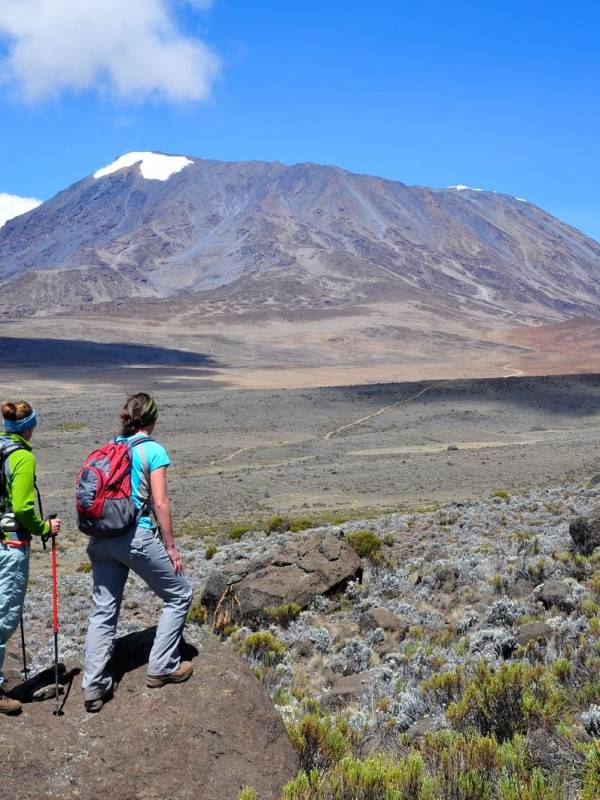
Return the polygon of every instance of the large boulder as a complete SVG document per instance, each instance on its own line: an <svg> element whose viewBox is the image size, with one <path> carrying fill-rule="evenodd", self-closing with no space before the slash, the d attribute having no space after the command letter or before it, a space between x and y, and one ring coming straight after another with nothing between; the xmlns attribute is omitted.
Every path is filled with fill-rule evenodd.
<svg viewBox="0 0 600 800"><path fill-rule="evenodd" d="M267 609L294 602L302 608L306 607L318 596L341 588L351 579L359 575L361 569L360 560L354 551L344 539L332 533L325 532L292 539L276 547L266 557L238 559L214 570L208 577L201 601L210 611L217 612L217 627L219 623L218 611L223 611L224 619L229 621L239 615L244 622L259 622L263 620Z"/></svg>
<svg viewBox="0 0 600 800"><path fill-rule="evenodd" d="M600 547L600 509L595 509L589 517L579 516L570 523L569 531L577 551L585 555L591 554L595 548Z"/></svg>
<svg viewBox="0 0 600 800"><path fill-rule="evenodd" d="M187 647L186 657L192 656L195 673L187 683L152 690L145 687L146 664L153 631L128 635L119 641L113 662L119 682L113 698L97 715L84 712L79 674L75 676L64 703L64 716L52 716L54 701L25 705L21 716L4 719L0 732L3 797L21 800L38 800L43 797L74 798L81 800L152 800L159 798L174 800L236 800L243 786L253 786L262 800L279 800L283 785L297 773L298 761L281 720L263 688L249 667L210 634L195 640L195 648Z"/></svg>

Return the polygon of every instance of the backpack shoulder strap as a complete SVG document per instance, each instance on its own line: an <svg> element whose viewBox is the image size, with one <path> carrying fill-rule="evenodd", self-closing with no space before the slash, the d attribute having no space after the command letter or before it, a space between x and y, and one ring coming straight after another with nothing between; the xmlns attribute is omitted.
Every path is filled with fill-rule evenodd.
<svg viewBox="0 0 600 800"><path fill-rule="evenodd" d="M19 444L7 438L0 437L0 503L4 504L6 501L6 485L10 478L11 473L9 456L14 452L25 449Z"/></svg>
<svg viewBox="0 0 600 800"><path fill-rule="evenodd" d="M139 439L135 439L127 443L130 450L141 444L156 441L151 437L147 436L145 437L140 437Z"/></svg>

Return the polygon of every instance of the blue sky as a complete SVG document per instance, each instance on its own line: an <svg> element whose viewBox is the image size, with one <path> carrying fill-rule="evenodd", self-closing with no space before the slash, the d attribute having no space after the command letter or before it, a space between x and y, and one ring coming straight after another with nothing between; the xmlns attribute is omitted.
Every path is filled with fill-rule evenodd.
<svg viewBox="0 0 600 800"><path fill-rule="evenodd" d="M566 2L441 0L356 2L352 0L252 0L102 0L78 0L78 18L74 20L70 0L22 0L30 14L18 17L13 0L0 3L1 78L0 93L0 192L45 198L129 150L157 150L225 160L255 159L330 163L410 183L439 186L461 183L525 197L600 240L600 98L599 4L586 0ZM55 26L46 22L60 9Z"/></svg>

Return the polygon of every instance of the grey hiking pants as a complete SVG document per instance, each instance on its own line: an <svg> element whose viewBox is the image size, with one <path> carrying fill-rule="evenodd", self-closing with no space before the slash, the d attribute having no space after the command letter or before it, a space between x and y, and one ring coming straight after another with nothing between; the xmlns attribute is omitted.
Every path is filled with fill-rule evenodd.
<svg viewBox="0 0 600 800"><path fill-rule="evenodd" d="M117 622L124 590L130 568L140 576L164 602L148 664L148 672L152 675L164 675L175 671L180 665L179 645L188 610L192 600L192 591L186 577L176 573L164 547L154 530L138 527L135 532L124 536L102 539L92 537L87 549L92 564L94 609L90 617L85 646L84 676L82 684L85 700L101 698L111 687L113 681L106 668L113 651Z"/></svg>

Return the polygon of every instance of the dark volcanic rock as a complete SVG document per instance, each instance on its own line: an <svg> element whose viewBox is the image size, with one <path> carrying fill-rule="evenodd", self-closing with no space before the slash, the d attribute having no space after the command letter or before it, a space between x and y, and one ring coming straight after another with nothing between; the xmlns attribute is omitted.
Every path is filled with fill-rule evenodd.
<svg viewBox="0 0 600 800"><path fill-rule="evenodd" d="M569 531L578 552L587 555L591 554L596 547L600 546L600 510L596 510L588 517L579 517L572 521L569 528Z"/></svg>
<svg viewBox="0 0 600 800"><path fill-rule="evenodd" d="M525 645L533 641L539 641L541 640L545 642L549 640L553 634L553 630L546 622L531 622L520 625L517 633L516 640L519 645Z"/></svg>
<svg viewBox="0 0 600 800"><path fill-rule="evenodd" d="M224 565L210 574L202 598L202 603L214 613L223 597L229 602L233 595L236 602L233 611L237 610L245 621L260 621L264 616L265 609L293 602L305 609L315 597L344 586L347 581L360 574L360 560L347 542L331 533L320 533L288 542L272 552L267 558L242 559Z"/></svg>
<svg viewBox="0 0 600 800"><path fill-rule="evenodd" d="M369 630L372 629L381 628L386 631L400 632L405 635L409 627L404 620L392 612L388 609L381 607L376 607L367 610L362 616L360 622L361 628Z"/></svg>
<svg viewBox="0 0 600 800"><path fill-rule="evenodd" d="M123 675L113 698L98 715L87 715L83 707L79 676L65 700L64 717L53 717L51 702L26 705L22 714L1 727L2 796L23 800L37 800L41 797L121 800L161 798L172 800L236 800L243 786L253 786L261 799L279 800L283 785L297 772L298 762L281 720L251 669L212 636L207 636L197 642L200 652L193 660L195 673L187 683L152 691L145 687L146 663L151 637L145 632L120 639L115 661Z"/></svg>
<svg viewBox="0 0 600 800"><path fill-rule="evenodd" d="M372 686L376 672L373 670L367 670L362 672L342 677L333 685L330 691L322 699L322 704L328 708L333 708L340 705L344 705L353 700L357 699L364 694L368 694Z"/></svg>
<svg viewBox="0 0 600 800"><path fill-rule="evenodd" d="M549 609L554 606L564 611L569 612L573 610L573 603L571 598L572 590L570 585L566 582L552 581L548 581L536 588L535 593L536 599L540 600L547 609Z"/></svg>

